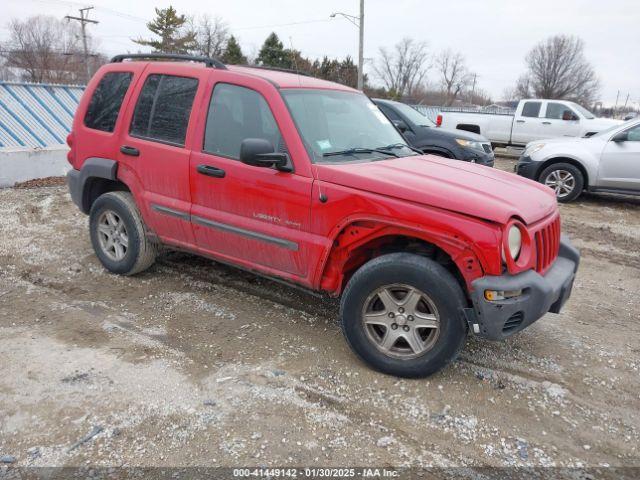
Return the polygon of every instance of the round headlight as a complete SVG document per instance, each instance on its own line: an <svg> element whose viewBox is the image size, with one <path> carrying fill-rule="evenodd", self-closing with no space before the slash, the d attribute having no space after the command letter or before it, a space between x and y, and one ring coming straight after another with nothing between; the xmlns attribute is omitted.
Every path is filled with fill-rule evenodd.
<svg viewBox="0 0 640 480"><path fill-rule="evenodd" d="M520 229L516 225L512 225L509 230L508 235L508 244L511 257L513 260L517 260L521 250L522 244L522 234Z"/></svg>

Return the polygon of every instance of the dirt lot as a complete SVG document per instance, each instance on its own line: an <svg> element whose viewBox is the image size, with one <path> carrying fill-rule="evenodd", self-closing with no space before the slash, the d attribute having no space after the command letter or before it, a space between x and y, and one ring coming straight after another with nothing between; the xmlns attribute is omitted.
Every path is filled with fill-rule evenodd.
<svg viewBox="0 0 640 480"><path fill-rule="evenodd" d="M179 253L166 254L152 270L131 279L106 274L91 250L86 217L77 211L63 186L0 190L0 455L12 455L19 466L101 465L232 466L238 465L541 466L640 466L640 199L609 196L586 196L577 203L561 207L564 226L582 252L583 260L572 298L561 315L549 315L506 342L494 343L470 338L460 359L444 372L426 380L410 381L377 374L360 363L349 350L338 329L336 304L205 260ZM499 168L510 169L513 162L501 159Z"/></svg>

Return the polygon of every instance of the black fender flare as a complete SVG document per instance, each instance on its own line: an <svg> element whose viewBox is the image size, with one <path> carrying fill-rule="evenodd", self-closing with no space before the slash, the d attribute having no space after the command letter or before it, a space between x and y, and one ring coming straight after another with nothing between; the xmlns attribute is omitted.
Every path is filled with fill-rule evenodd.
<svg viewBox="0 0 640 480"><path fill-rule="evenodd" d="M68 172L67 177L69 189L73 201L83 213L88 214L90 209L90 188L86 187L91 184L90 179L99 178L113 181L117 181L117 169L118 165L115 160L95 157L91 157L86 160L80 170L73 169Z"/></svg>

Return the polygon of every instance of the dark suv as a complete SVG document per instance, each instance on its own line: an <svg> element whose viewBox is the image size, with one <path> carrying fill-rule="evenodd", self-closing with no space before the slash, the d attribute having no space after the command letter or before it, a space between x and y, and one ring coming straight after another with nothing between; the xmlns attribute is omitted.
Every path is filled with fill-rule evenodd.
<svg viewBox="0 0 640 480"><path fill-rule="evenodd" d="M489 140L480 135L460 130L444 130L438 127L427 117L407 104L389 100L373 99L374 102L380 109L402 133L408 142L414 147L425 153L466 161L492 167L494 163L494 154Z"/></svg>

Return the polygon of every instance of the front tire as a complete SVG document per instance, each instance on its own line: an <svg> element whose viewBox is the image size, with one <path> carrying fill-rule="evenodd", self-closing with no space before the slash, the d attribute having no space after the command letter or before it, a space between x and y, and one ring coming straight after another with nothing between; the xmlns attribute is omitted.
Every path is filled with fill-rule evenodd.
<svg viewBox="0 0 640 480"><path fill-rule="evenodd" d="M104 267L111 272L122 275L133 275L148 269L155 261L159 247L148 239L143 221L132 196L129 192L116 191L101 195L93 204L90 211L90 236L95 253Z"/></svg>
<svg viewBox="0 0 640 480"><path fill-rule="evenodd" d="M565 203L571 202L579 197L584 187L584 177L581 171L574 165L567 163L556 163L544 169L539 178L539 182L554 190L557 198L558 202Z"/></svg>
<svg viewBox="0 0 640 480"><path fill-rule="evenodd" d="M366 363L378 371L401 377L415 378L428 376L441 370L456 358L465 341L467 328L460 309L465 305L463 292L451 273L441 265L431 260L417 255L405 253L394 253L379 257L367 263L358 270L349 281L341 300L341 322L343 333L353 351Z"/></svg>

